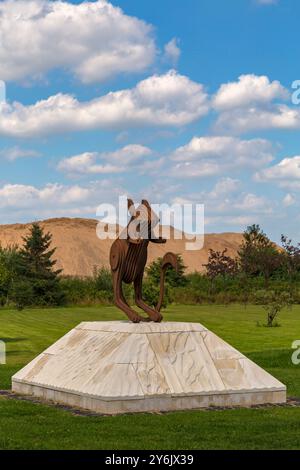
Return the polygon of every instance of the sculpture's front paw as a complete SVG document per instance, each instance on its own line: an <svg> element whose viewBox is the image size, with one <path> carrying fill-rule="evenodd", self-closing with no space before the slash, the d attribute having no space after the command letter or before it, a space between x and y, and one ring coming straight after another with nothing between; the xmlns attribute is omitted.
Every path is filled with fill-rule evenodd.
<svg viewBox="0 0 300 470"><path fill-rule="evenodd" d="M142 319L137 313L136 315L132 315L130 318L130 320L134 323L139 323L143 320Z"/></svg>
<svg viewBox="0 0 300 470"><path fill-rule="evenodd" d="M163 320L163 316L158 312L155 312L155 313L151 315L151 320L155 322L159 323Z"/></svg>
<svg viewBox="0 0 300 470"><path fill-rule="evenodd" d="M158 323L162 322L163 318L163 316L159 313L157 322L160 322Z"/></svg>

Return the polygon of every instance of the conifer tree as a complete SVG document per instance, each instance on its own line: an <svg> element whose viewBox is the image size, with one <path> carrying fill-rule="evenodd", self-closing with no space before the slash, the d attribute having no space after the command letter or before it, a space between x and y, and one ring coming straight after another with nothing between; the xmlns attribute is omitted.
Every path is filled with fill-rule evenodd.
<svg viewBox="0 0 300 470"><path fill-rule="evenodd" d="M15 296L18 300L17 304L31 305L29 304L40 305L57 305L63 302L63 293L60 284L60 280L59 276L62 270L55 270L56 260L52 259L57 248L51 248L52 236L50 233L45 233L38 223L33 223L30 230L29 234L23 238L24 245L20 251L20 276L15 288ZM23 296L21 290L26 290L27 294ZM26 301L26 295L28 298Z"/></svg>

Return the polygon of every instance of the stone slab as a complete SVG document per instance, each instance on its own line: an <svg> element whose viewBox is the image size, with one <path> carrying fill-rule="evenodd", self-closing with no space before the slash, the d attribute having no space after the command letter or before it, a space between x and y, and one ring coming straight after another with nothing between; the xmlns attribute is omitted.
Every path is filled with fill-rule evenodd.
<svg viewBox="0 0 300 470"><path fill-rule="evenodd" d="M198 408L212 406L247 406L268 403L284 403L286 399L286 387L280 382L199 323L181 323L173 322L133 324L125 321L121 322L83 322L64 336L12 377L12 388L14 392L40 397L47 400L103 413L112 414L130 412L167 411Z"/></svg>

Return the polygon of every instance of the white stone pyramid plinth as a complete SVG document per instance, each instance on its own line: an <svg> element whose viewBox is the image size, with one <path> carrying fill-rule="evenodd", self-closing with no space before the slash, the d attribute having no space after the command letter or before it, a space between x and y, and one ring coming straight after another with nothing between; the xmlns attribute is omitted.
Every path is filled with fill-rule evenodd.
<svg viewBox="0 0 300 470"><path fill-rule="evenodd" d="M282 403L286 401L286 387L276 379L200 324L167 322L135 324L115 321L117 322L83 322L68 333L12 377L12 391L22 394L36 396L52 401L107 414L134 412L181 410L213 406L245 406L268 403Z"/></svg>

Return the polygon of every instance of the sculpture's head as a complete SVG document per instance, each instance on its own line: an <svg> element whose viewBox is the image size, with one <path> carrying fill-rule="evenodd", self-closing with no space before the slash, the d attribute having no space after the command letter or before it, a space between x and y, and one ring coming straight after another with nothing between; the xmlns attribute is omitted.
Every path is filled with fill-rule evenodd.
<svg viewBox="0 0 300 470"><path fill-rule="evenodd" d="M152 209L148 201L143 199L141 203L136 209L132 200L128 198L128 210L131 216L131 218L127 228L128 232L128 241L132 243L138 244L145 240L155 243L165 243L167 240L160 238L156 238L154 233L154 229L159 223L159 218Z"/></svg>

